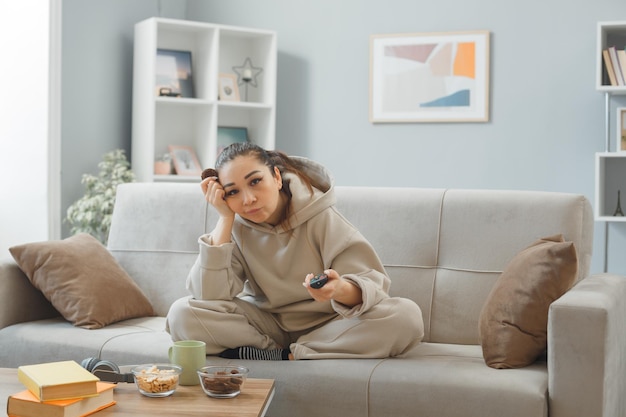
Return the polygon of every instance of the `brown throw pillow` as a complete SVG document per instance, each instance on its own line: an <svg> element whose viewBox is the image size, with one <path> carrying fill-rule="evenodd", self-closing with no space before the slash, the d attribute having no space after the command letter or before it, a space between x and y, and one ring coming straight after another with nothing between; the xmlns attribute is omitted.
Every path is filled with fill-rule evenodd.
<svg viewBox="0 0 626 417"><path fill-rule="evenodd" d="M63 240L31 243L12 247L9 250L19 266L35 287L39 289L64 318L76 326L91 329L100 328L112 323L130 318L150 316L154 315L154 311L149 301L137 285L121 267L107 249L97 240L89 234L79 234Z"/></svg>
<svg viewBox="0 0 626 417"><path fill-rule="evenodd" d="M550 304L571 288L576 279L578 264L575 246L572 242L564 242L562 234L540 239L514 257L508 264L491 291L481 312L479 320L479 331L484 359L487 365L493 368L520 368L531 364L547 349L547 332L548 312Z"/></svg>

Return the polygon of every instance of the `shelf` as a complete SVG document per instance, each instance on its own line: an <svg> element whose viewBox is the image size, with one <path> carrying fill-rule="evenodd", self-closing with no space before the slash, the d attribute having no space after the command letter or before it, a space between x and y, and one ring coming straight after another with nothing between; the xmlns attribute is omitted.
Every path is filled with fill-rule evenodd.
<svg viewBox="0 0 626 417"><path fill-rule="evenodd" d="M626 222L626 217L622 216L599 216L601 217L596 217L595 221L610 222Z"/></svg>
<svg viewBox="0 0 626 417"><path fill-rule="evenodd" d="M597 87L597 90L604 93L609 93L613 95L626 95L626 86L622 87L623 86L609 86L603 85Z"/></svg>
<svg viewBox="0 0 626 417"><path fill-rule="evenodd" d="M193 98L183 98L161 97L156 97L154 101L158 104L170 105L179 106L177 105L184 106L196 106L214 104L216 103L216 100L212 100Z"/></svg>
<svg viewBox="0 0 626 417"><path fill-rule="evenodd" d="M236 108L263 109L271 109L273 106L264 103L246 102L235 102L221 101L217 101L218 106L226 108L228 107L232 108Z"/></svg>

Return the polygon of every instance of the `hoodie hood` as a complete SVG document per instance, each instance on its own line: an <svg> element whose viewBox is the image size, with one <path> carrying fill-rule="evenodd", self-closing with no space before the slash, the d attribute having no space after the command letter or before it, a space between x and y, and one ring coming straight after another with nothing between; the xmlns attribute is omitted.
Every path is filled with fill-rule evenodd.
<svg viewBox="0 0 626 417"><path fill-rule="evenodd" d="M306 184L295 174L288 172L282 174L283 183L288 184L292 195L290 203L290 213L287 220L276 226L265 223L255 223L237 216L236 221L254 229L271 233L284 233L294 229L319 213L335 204L334 185L334 179L328 170L322 165L307 158L294 156L290 158L300 164L300 168L319 188L313 187L313 191L312 195Z"/></svg>

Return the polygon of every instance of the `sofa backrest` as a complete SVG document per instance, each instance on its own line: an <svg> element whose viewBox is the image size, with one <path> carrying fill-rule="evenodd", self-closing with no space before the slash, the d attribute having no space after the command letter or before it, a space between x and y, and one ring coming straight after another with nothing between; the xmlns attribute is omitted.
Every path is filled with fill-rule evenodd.
<svg viewBox="0 0 626 417"><path fill-rule="evenodd" d="M171 304L177 299L189 294L185 287L186 277L198 254L198 236L210 230L217 220L217 216L214 210L208 209L198 184L162 183L127 183L118 186L107 247L122 266L144 291L159 316L165 316Z"/></svg>
<svg viewBox="0 0 626 417"><path fill-rule="evenodd" d="M425 323L425 341L466 344L478 344L478 318L483 304L497 278L513 256L539 238L559 234L576 244L579 260L579 280L589 275L593 237L593 219L590 202L583 196L563 193L520 191L353 187L336 187L337 209L359 229L377 250L392 280L391 295L411 298L421 306ZM159 183L132 183L119 186L108 245L111 252L149 297L159 315L165 315L173 301L187 294L185 287L186 275L198 254L197 237L211 230L217 219L215 212L206 204L197 184Z"/></svg>
<svg viewBox="0 0 626 417"><path fill-rule="evenodd" d="M338 208L364 235L376 248L391 278L391 295L411 298L421 307L425 326L425 341L445 343L478 344L478 321L481 309L493 285L509 261L520 251L538 239L562 233L565 239L575 243L579 259L579 280L588 275L591 261L593 238L593 219L591 205L585 196L561 193L520 191L439 189L338 187Z"/></svg>

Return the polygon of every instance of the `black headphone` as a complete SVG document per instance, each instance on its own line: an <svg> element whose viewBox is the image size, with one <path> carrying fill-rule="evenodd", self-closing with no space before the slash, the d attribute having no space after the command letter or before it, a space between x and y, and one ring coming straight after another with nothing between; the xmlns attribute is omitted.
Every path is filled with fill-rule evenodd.
<svg viewBox="0 0 626 417"><path fill-rule="evenodd" d="M102 381L118 383L119 382L134 383L135 379L133 373L121 373L120 368L115 363L94 357L84 359L81 363L81 366L98 377Z"/></svg>

